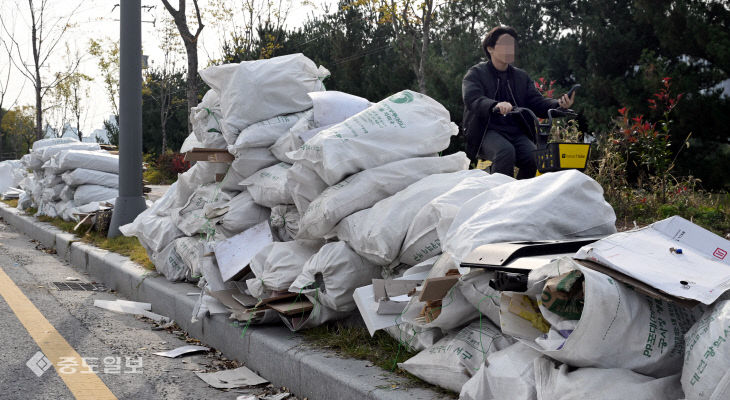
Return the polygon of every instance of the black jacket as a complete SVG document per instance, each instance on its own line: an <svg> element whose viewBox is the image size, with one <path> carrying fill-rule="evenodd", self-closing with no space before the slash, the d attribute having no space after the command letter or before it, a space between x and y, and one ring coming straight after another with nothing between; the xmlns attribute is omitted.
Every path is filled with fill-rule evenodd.
<svg viewBox="0 0 730 400"><path fill-rule="evenodd" d="M498 103L494 98L499 86L496 70L490 62L482 62L470 68L463 80L462 87L462 94L465 107L463 119L463 126L466 139L466 154L471 160L475 160L484 134L488 125L494 106ZM558 100L546 98L537 90L532 80L525 71L510 65L507 70L508 84L513 96L512 102L517 106L531 109L539 118L547 118L547 110L558 107ZM535 136L534 125L530 116L523 115L518 120L524 133L533 140Z"/></svg>

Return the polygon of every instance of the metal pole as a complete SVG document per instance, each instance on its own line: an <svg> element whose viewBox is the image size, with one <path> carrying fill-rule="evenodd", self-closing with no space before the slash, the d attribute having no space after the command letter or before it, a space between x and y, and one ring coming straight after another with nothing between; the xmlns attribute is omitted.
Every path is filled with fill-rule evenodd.
<svg viewBox="0 0 730 400"><path fill-rule="evenodd" d="M119 128L119 196L116 200L108 233L108 237L115 237L120 235L119 227L133 221L146 207L143 195L142 172L142 85L141 64L142 60L141 49L141 0L122 0L120 4L120 104L119 111L120 115Z"/></svg>

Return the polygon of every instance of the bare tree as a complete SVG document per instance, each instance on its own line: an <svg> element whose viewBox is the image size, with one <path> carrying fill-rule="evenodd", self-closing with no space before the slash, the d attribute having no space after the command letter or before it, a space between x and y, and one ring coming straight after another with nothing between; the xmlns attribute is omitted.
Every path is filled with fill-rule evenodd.
<svg viewBox="0 0 730 400"><path fill-rule="evenodd" d="M197 0L193 0L193 4L195 8L195 14L197 21L197 27L195 33L191 33L187 20L186 9L186 0L178 0L178 9L173 8L168 0L162 0L165 7L172 17L183 40L187 57L187 73L186 80L187 88L186 92L188 113L191 108L196 106L198 102L198 53L197 45L198 39L204 27L202 21L201 12ZM188 119L188 133L192 132L192 126Z"/></svg>
<svg viewBox="0 0 730 400"><path fill-rule="evenodd" d="M25 82L13 100L6 103L10 98L8 94L11 77L12 65L3 63L0 67L0 73L3 73L0 76L0 127L2 126L3 119L8 111L16 105L24 86ZM9 39L5 39L4 35L0 37L0 44L5 55L6 53L9 61L12 55L12 50L9 44ZM5 142L5 132L0 128L0 153L3 151Z"/></svg>
<svg viewBox="0 0 730 400"><path fill-rule="evenodd" d="M10 46L13 50L10 59L12 63L22 75L32 82L35 90L36 116L36 139L41 139L43 135L43 97L62 80L66 78L68 74L58 75L49 83L44 84L41 70L48 62L50 57L67 32L72 28L71 19L79 8L81 3L68 11L66 16L54 17L49 15L49 0L42 0L38 1L28 0L28 9L30 13L30 30L32 50L32 59L28 62L27 57L23 53L19 44L13 34L14 30L10 25L10 20L5 18L6 12L0 18L0 26L10 40ZM77 63L71 72L75 72L78 67ZM16 15L9 16L14 22ZM18 2L17 9L22 8Z"/></svg>

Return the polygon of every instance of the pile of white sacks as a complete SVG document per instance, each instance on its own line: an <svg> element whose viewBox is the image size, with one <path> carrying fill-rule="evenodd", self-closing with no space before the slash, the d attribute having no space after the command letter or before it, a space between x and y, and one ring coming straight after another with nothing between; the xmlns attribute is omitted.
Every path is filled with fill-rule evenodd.
<svg viewBox="0 0 730 400"><path fill-rule="evenodd" d="M54 138L35 141L30 152L21 158L21 168L32 172L21 181L19 185L23 192L19 197L18 208L23 209L34 207L38 210L36 215L42 215L62 218L68 221L77 219L76 213L93 211L99 208L99 204L108 202L113 204L118 194L118 156L101 149L97 143L86 143L70 138Z"/></svg>
<svg viewBox="0 0 730 400"><path fill-rule="evenodd" d="M211 89L190 115L194 133L187 146L226 149L236 158L231 164L199 162L180 177L170 190L132 223L120 228L125 235L139 237L159 271L172 281L195 281L204 289L193 319L203 318L209 312L241 317L209 294L234 289L260 300L288 292L305 295L314 305L312 311L296 316L279 315L271 309L250 319L250 323L281 322L294 331L357 314L353 292L379 278L430 278L444 276L475 248L488 243L604 236L615 232L615 215L598 183L578 171L563 171L519 182L507 176L468 169L469 163L463 152L439 157L458 130L443 105L422 94L405 90L374 103L349 94L325 91L322 81L329 73L301 54L211 67L199 72ZM427 381L460 393L463 399L518 399L591 398L612 382L622 382L606 398L682 398L683 335L700 315L665 303L659 304L615 282L608 289L605 275L584 270L569 259L560 259L531 276L530 289L539 294L547 278L574 268L584 272L586 285L585 324L568 326L573 333L566 342L558 329L531 345L501 330L499 309L505 305L501 293L489 287L490 273L466 270L444 300L437 317L427 320L420 314L425 306L414 297L389 333L420 353L399 366ZM267 221L275 240L253 257L248 275L225 282L213 254L217 244ZM651 326L632 324L632 320L660 317L666 322L663 347L644 355Z"/></svg>

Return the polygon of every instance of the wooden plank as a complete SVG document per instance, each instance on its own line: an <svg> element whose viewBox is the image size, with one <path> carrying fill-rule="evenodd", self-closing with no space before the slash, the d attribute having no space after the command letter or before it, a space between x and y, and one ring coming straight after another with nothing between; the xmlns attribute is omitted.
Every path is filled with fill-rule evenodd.
<svg viewBox="0 0 730 400"><path fill-rule="evenodd" d="M446 296L448 292L457 282L461 275L449 275L443 277L426 279L424 282L423 288L420 294L419 301L424 302L441 300Z"/></svg>
<svg viewBox="0 0 730 400"><path fill-rule="evenodd" d="M272 303L268 304L268 307L282 314L287 315L292 315L304 313L312 310L314 305L305 298L301 298L296 301L280 302Z"/></svg>
<svg viewBox="0 0 730 400"><path fill-rule="evenodd" d="M263 305L267 305L273 302L275 302L296 297L299 294L295 293L287 293L280 295L276 295L268 298L262 299L256 304L257 308ZM307 298L303 295L300 295L300 298Z"/></svg>
<svg viewBox="0 0 730 400"><path fill-rule="evenodd" d="M230 163L234 160L234 156L230 154L227 150L223 149L194 148L194 149L185 153L184 161L202 161L224 163Z"/></svg>

